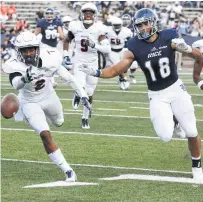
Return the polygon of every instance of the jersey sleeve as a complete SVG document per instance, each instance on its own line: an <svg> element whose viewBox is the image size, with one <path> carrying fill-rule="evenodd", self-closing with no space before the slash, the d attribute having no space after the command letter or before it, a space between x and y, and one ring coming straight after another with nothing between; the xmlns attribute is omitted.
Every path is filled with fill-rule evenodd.
<svg viewBox="0 0 203 202"><path fill-rule="evenodd" d="M75 27L76 21L71 21L69 24L68 31L72 32L74 34Z"/></svg>
<svg viewBox="0 0 203 202"><path fill-rule="evenodd" d="M63 26L63 22L59 19L58 18L57 25L62 27Z"/></svg>
<svg viewBox="0 0 203 202"><path fill-rule="evenodd" d="M37 22L37 26L38 28L42 28L43 26L43 19L42 19Z"/></svg>
<svg viewBox="0 0 203 202"><path fill-rule="evenodd" d="M178 33L176 29L171 29L170 32L170 36L171 40L175 38L179 38L179 37Z"/></svg>

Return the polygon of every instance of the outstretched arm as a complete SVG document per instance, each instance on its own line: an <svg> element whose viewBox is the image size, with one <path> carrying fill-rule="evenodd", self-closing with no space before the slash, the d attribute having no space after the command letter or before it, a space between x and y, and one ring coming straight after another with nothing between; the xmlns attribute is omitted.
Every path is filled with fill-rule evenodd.
<svg viewBox="0 0 203 202"><path fill-rule="evenodd" d="M203 78L200 77L201 72L203 68L203 56L202 54L202 58L196 58L194 65L193 74L193 80L202 91L203 89Z"/></svg>
<svg viewBox="0 0 203 202"><path fill-rule="evenodd" d="M124 54L124 56L122 60L118 63L110 67L108 67L102 70L100 70L101 72L100 77L105 78L111 78L117 76L122 73L126 71L130 67L134 60L134 56L132 52L130 51L126 51Z"/></svg>
<svg viewBox="0 0 203 202"><path fill-rule="evenodd" d="M74 76L66 69L62 66L60 66L57 70L57 72L56 73L63 79L68 83L71 85L71 86L81 98L84 97L88 98L88 97L85 91L82 87L76 80Z"/></svg>

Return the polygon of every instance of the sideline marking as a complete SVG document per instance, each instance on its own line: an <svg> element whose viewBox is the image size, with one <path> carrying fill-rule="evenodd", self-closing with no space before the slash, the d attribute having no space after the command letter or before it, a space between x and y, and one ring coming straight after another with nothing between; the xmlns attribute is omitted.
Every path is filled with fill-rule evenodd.
<svg viewBox="0 0 203 202"><path fill-rule="evenodd" d="M147 175L131 174L123 174L125 175L121 175L116 177L102 178L98 178L101 180L105 180L109 181L114 180L121 180L130 179L143 180L156 181L171 182L188 183L192 184L196 184L194 180L192 178L176 177L161 176L155 175ZM203 182L202 182L198 184L203 184Z"/></svg>
<svg viewBox="0 0 203 202"><path fill-rule="evenodd" d="M179 171L171 170L160 170L152 169L142 168L128 167L112 166L99 165L89 164L71 164L69 165L76 166L86 167L101 168L106 168L104 169L108 168L113 169L130 170L146 171L155 172L171 173L184 174L190 174L191 176L192 172ZM55 165L54 163L50 162L37 161L29 160L12 159L5 158L1 158L2 161L10 161L19 162L30 163L47 164L51 164Z"/></svg>
<svg viewBox="0 0 203 202"><path fill-rule="evenodd" d="M84 186L95 185L99 185L99 183L95 183L81 182L72 182L60 181L57 181L48 183L37 184L25 186L22 188L39 188L46 187L44 188L55 187L60 187L75 186Z"/></svg>

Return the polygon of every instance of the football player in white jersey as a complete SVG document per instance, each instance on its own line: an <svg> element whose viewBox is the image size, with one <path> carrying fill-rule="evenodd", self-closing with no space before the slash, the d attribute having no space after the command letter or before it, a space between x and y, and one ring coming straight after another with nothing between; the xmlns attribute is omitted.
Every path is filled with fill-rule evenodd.
<svg viewBox="0 0 203 202"><path fill-rule="evenodd" d="M194 81L197 85L200 90L203 90L203 78L200 77L203 67L201 69L199 65L198 66L198 61L196 59L194 66L193 75L193 79ZM203 54L203 39L199 40L193 43L192 46L194 48L195 48L199 49L202 54Z"/></svg>
<svg viewBox="0 0 203 202"><path fill-rule="evenodd" d="M59 98L51 85L50 78L56 73L62 78L70 84L80 97L86 107L91 110L87 95L83 88L77 83L75 79L61 64L62 57L52 49L51 50L41 47L39 49L39 42L35 34L27 31L19 34L16 39L14 44L17 52L17 57L9 59L3 66L3 71L9 74L9 79L12 86L20 92L18 96L20 105L18 112L15 115L15 121L21 121L26 120L29 124L40 136L46 151L51 160L65 173L66 179L68 181L76 181L76 176L73 170L66 161L63 155L53 139L52 138L47 120L55 126L59 127L63 124L64 120L62 105Z"/></svg>
<svg viewBox="0 0 203 202"><path fill-rule="evenodd" d="M101 23L96 23L97 15L97 10L96 6L92 3L85 3L81 8L81 21L74 21L70 22L69 26L69 30L67 35L64 41L64 59L63 63L69 65L72 63L71 59L71 53L69 47L69 45L74 38L75 42L75 45L73 65L73 71L76 78L80 83L87 93L89 97L89 101L92 105L92 97L97 85L98 79L83 72L79 71L79 66L87 64L89 66L95 69L98 69L98 51L105 53L110 53L110 46L109 42L105 37L105 30ZM88 121L88 110L84 107L82 118L82 128L86 129L90 128ZM77 110L79 103L79 99L78 95L75 95L73 101L73 108Z"/></svg>
<svg viewBox="0 0 203 202"><path fill-rule="evenodd" d="M132 37L132 33L130 29L126 27L123 27L123 22L120 18L114 17L111 20L111 25L113 26L109 26L107 30L107 34L106 35L110 42L111 47L111 51L109 55L107 60L112 64L115 64L119 62L122 58L126 50L125 46L128 40L128 39ZM127 80L126 75L126 73L123 73L119 75L119 84L121 89L124 90L128 89L130 84Z"/></svg>

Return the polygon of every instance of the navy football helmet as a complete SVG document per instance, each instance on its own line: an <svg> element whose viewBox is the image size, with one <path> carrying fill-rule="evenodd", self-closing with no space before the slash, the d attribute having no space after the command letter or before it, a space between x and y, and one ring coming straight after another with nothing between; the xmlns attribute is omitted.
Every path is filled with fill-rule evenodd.
<svg viewBox="0 0 203 202"><path fill-rule="evenodd" d="M137 11L134 16L133 23L134 28L137 35L139 39L143 39L147 40L148 39L156 33L158 32L158 21L159 23L158 16L152 10L147 8L144 8ZM143 22L145 24L149 27L147 27L144 29L141 28Z"/></svg>
<svg viewBox="0 0 203 202"><path fill-rule="evenodd" d="M48 21L52 21L54 18L54 10L51 8L47 8L45 11L45 19Z"/></svg>
<svg viewBox="0 0 203 202"><path fill-rule="evenodd" d="M124 14L121 18L123 21L123 26L128 28L131 24L132 20L130 19L132 19L130 15L128 14Z"/></svg>

